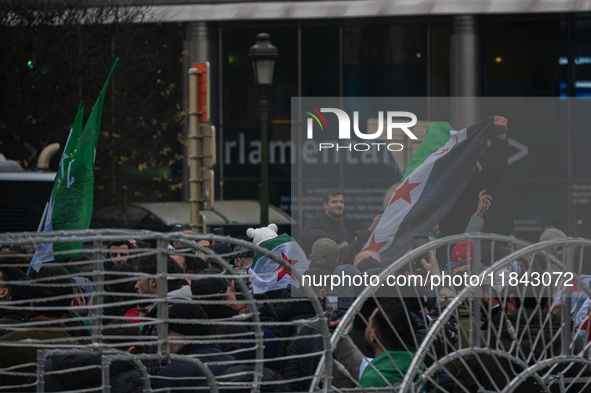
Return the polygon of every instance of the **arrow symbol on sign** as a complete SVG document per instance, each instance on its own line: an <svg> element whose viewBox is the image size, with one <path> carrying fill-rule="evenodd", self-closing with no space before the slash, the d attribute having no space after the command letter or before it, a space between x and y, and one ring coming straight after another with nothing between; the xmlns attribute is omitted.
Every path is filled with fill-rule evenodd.
<svg viewBox="0 0 591 393"><path fill-rule="evenodd" d="M521 143L511 138L508 138L508 142L509 146L511 146L519 150L517 153L509 157L508 158L508 165L510 165L523 158L528 155L528 147Z"/></svg>
<svg viewBox="0 0 591 393"><path fill-rule="evenodd" d="M512 156L508 157L508 165L510 165L523 158L528 155L528 147L521 143L509 137L510 138L507 138L508 145L518 150L518 152ZM492 140L487 140L487 145L489 148L492 144Z"/></svg>

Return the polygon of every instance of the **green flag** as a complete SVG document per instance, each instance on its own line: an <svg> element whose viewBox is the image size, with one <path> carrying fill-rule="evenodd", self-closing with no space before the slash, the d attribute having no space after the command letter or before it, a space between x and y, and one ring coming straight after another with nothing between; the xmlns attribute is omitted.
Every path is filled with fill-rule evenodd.
<svg viewBox="0 0 591 393"><path fill-rule="evenodd" d="M447 143L450 137L450 132L455 130L450 125L444 122L438 122L430 125L427 131L425 139L422 142L417 151L406 168L404 175L400 182L401 185L407 177L432 154L438 150Z"/></svg>
<svg viewBox="0 0 591 393"><path fill-rule="evenodd" d="M84 103L80 104L56 177L44 225L44 231L70 230L89 229L93 209L94 193L94 164L104 101L111 77L119 60L117 59L92 110L89 118L83 131L81 133L83 117ZM78 253L66 253L68 251L82 248L82 242L75 242L71 243L44 243L39 246L31 263L33 268L38 272L43 262L54 260L52 253L65 252L57 257L60 259L72 257Z"/></svg>

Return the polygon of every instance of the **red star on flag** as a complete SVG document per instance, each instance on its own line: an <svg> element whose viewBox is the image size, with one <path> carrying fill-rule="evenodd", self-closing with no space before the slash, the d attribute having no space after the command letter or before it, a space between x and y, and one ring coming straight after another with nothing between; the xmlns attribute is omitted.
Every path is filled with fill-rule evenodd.
<svg viewBox="0 0 591 393"><path fill-rule="evenodd" d="M456 145L459 141L457 135L454 135L454 136L456 140L455 144L453 145Z"/></svg>
<svg viewBox="0 0 591 393"><path fill-rule="evenodd" d="M404 184L395 191L395 194L391 200L389 204L390 205L399 199L403 199L404 200L410 204L412 203L411 200L410 191L411 191L422 183L409 183L409 178L407 178Z"/></svg>
<svg viewBox="0 0 591 393"><path fill-rule="evenodd" d="M278 271L278 275L277 282L278 282L286 275L287 275L293 278L293 277L290 271L283 266L280 265L277 269L273 271L273 273ZM281 251L282 257L283 259L288 262L289 265L293 266L299 261L297 260L291 260L282 252Z"/></svg>
<svg viewBox="0 0 591 393"><path fill-rule="evenodd" d="M375 237L375 233L373 233L371 238L370 241L370 245L362 251L372 250L371 251L379 252L379 250L389 241L385 241L377 243L376 244Z"/></svg>

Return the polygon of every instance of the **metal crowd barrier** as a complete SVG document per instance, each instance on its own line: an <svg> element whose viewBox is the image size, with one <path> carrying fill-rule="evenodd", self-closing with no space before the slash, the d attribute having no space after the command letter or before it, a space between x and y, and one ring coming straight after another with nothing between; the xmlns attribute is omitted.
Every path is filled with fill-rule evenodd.
<svg viewBox="0 0 591 393"><path fill-rule="evenodd" d="M65 318L70 334L90 329L89 336L49 338L26 342L26 346L38 349L35 360L16 367L0 367L1 391L47 391L48 382L69 375L97 375L98 383L81 391L110 391L116 368L126 366L141 383L141 391L168 391L153 387L161 381L154 372L173 361L189 362L201 372L190 387L175 388L174 391L280 391L285 385L309 386L309 391L354 392L362 391L447 392L591 391L590 331L591 301L590 278L582 275L585 247L591 247L591 240L561 239L531 245L513 237L488 234L462 234L436 240L408 253L378 273L377 283L366 288L357 296L331 335L324 308L312 288L300 285L304 298L271 298L252 295L245 274L228 263L237 253L217 255L199 241L217 241L240 246L266 256L291 272L295 281L301 285L302 276L284 260L263 248L242 240L223 236L124 230L89 230L46 233L0 234L0 248L17 248L19 252L0 256L17 261L2 266L29 268L20 258L31 258L39 243L82 242L87 246L76 250L93 258L66 263L46 262L44 270L76 266L81 271L61 273L62 278L82 277L92 280L92 303L82 307L75 300L86 294L58 295L49 300L71 299L70 306L45 307L75 313L84 308L90 311L89 316ZM339 346L354 343L360 351L373 309L383 313L387 297L399 298L408 324L413 327L411 339L404 341L390 320L390 326L405 347L396 354L385 352L393 366L402 375L396 383L385 380L383 387L368 388L359 384L363 369L348 369L350 359L339 357ZM434 249L441 249L447 265L452 245L467 241L468 262L464 273L479 279L478 284L405 288L385 286L390 275L412 274L417 258ZM281 362L303 361L318 365L313 375L289 379L265 380L265 348L278 344L282 351ZM148 244L130 251L126 261L133 266L155 255L157 268L155 274L132 271L108 271L105 267L120 259L105 255L109 241L134 239ZM195 282L211 278L235 281L236 297L219 293L182 296L168 294L180 279ZM230 317L194 320L170 319L170 304L196 304L213 311L234 305L241 310ZM190 260L196 250L221 268L219 272L195 273L170 272L167 266L169 255ZM256 356L247 360L216 360L180 353L176 350L181 343L196 346L220 345L226 354L236 357L253 350ZM322 346L309 353L290 355L287 351L297 327L318 323L319 333L297 338L321 340ZM519 273L549 273L552 280L535 288L521 283L500 285L498 280L509 269L521 269ZM38 320L34 322L0 325L0 329L23 333L33 331L50 333L60 329L51 326L51 321ZM268 310L293 310L302 302L309 302L313 315L282 320L269 318ZM132 284L145 279L155 279L157 294L114 292L113 286ZM30 281L0 281L0 285L10 285L39 290L57 287L51 276L42 276ZM209 326L211 334L177 336L168 334L170 324ZM0 303L0 309L22 313L43 309L29 298ZM145 310L148 305L158 312L129 317L113 316L109 310L114 307ZM93 364L78 364L67 369L55 369L55 359L76 359L95 355ZM0 339L0 354L12 353L24 343ZM156 334L122 334L140 325ZM289 333L266 340L263 330ZM167 247L175 241L187 248L178 251ZM3 381L15 377L22 383L12 387ZM392 356L406 356L409 363L404 366ZM539 302L529 310L526 306L532 298ZM231 373L232 366L249 366ZM73 282L72 289L81 290L80 284ZM427 297L436 299L435 304L427 303ZM491 266L481 265L483 260L490 261ZM551 299L543 308L543 298ZM252 347L237 348L248 342ZM145 349L134 353L131 348ZM364 364L372 359L367 355Z"/></svg>
<svg viewBox="0 0 591 393"><path fill-rule="evenodd" d="M7 258L31 258L36 247L41 243L85 242L93 247L81 248L76 252L93 254L92 261L70 262L66 265L82 267L91 263L93 270L60 275L60 278L86 277L92 281L92 304L86 307L92 312L85 320L88 326L70 327L70 332L89 328L92 334L75 344L68 343L68 352L62 350L64 339L49 339L30 343L39 350L36 371L23 371L23 366L34 366L29 363L19 367L0 370L0 384L10 392L12 387L1 383L4 375L27 377L28 381L21 386L42 392L48 376L58 372L44 372L42 366L49 356L90 352L102 355L102 382L100 388L91 391L109 392L108 365L115 360L151 362L165 363L176 360L192 363L202 372L207 383L201 387L214 392L225 389L246 389L257 393L262 386L298 382L293 380L263 381L264 347L271 340L283 348L290 342L292 336L263 339L263 328L290 330L309 323L310 319L296 319L289 321L261 321L259 309L272 305L283 304L287 307L292 303L306 301L312 305L315 319L319 324L321 332L317 335L324 343L324 349L320 348L316 353L306 355L313 361L316 355L331 351L325 311L311 288L302 286L301 290L307 297L303 299L289 298L281 299L255 298L250 291L244 273L238 272L227 260L232 258L233 254L218 255L198 242L205 240L237 245L270 258L286 269L292 270L288 263L267 250L242 240L223 236L124 230L88 230L36 233L14 233L0 234L0 248L16 247L29 249L17 254L1 255ZM218 335L214 334L198 337L187 336L184 341L190 344L217 344L232 348L224 353L231 355L247 351L236 349L236 344L246 341L241 339L247 327L252 330L250 342L257 356L251 360L231 360L210 362L189 356L171 353L170 348L176 343L168 331L169 319L169 307L171 303L198 304L202 306L223 307L240 304L247 311L229 318L197 320L191 322L210 327L244 327L239 334ZM105 265L115 259L104 255L108 242L129 239L156 244L152 246L130 250L127 263L151 255L157 255L157 274L134 272L105 272ZM171 298L168 294L169 283L173 280L198 280L218 278L234 282L238 299L221 301L217 295L194 295L184 299ZM115 345L105 343L104 329L126 328L137 324L124 317L106 315L104 311L109 307L140 307L149 304L156 304L158 317L139 316L134 318L144 327L157 326L157 336L136 335L127 337ZM172 255L188 257L195 255L189 250L169 250L168 245L176 240L188 248L198 251L207 256L207 260L221 266L219 273L168 273L167 258ZM134 282L154 278L157 282L157 295L123 293L107 291L109 285ZM212 364L218 366L250 365L252 369L247 373L252 376L248 382L224 382L224 378L211 372ZM0 326L10 331L51 330L45 322L30 322ZM42 288L53 287L51 276L28 281L4 281L3 284ZM31 298L0 304L0 309L32 311ZM130 345L152 347L152 353L128 355L113 351ZM151 388L155 376L141 369L144 391L156 391ZM109 296L127 297L127 299L105 304L104 299ZM50 308L72 312L81 308L71 305ZM42 269L59 268L63 263L45 262ZM330 372L322 376L326 392L330 385ZM52 300L75 299L76 294L53 297ZM0 347L8 348L20 344L0 341ZM297 282L301 282L301 276L295 269L290 273ZM4 266L28 269L27 265L15 263ZM61 322L69 323L79 321L77 317L69 317ZM331 356L325 358L327 369L331 369ZM272 360L287 361L290 357L282 356ZM65 253L55 252L56 258ZM108 325L103 323L107 320L112 320ZM183 323L179 319L172 323Z"/></svg>
<svg viewBox="0 0 591 393"><path fill-rule="evenodd" d="M407 392L417 392L427 384L438 385L434 378L436 372L459 360L464 370L470 374L475 369L481 369L480 383L496 385L486 391L514 392L526 390L533 383L543 391L591 392L591 360L589 356L590 343L588 333L590 329L589 318L578 326L573 322L573 318L585 303L580 302L591 298L591 290L589 286L589 277L582 279L583 260L586 247L591 247L591 241L584 239L573 239L569 238L538 243L523 248L501 259L480 273L481 277L493 276L515 260L526 257L532 260L538 255L542 255L541 264L543 277L552 277L552 285L530 285L527 297L547 298L552 300L545 310L535 308L527 314L520 314L528 323L521 325L511 325L507 330L516 344L510 348L499 346L501 329L492 322L484 329L480 329L476 313L470 314L471 338L469 347L439 356L436 362L413 383L410 377L412 371L418 370L422 359L432 350L434 342L451 316L458 316L458 309L466 304L471 299L480 299L480 288L475 286L464 287L454 298L431 328L417 352L403 385ZM502 371L502 378L496 377L487 370L486 364L491 364ZM510 301L506 286L499 292L501 303ZM563 248L562 260L557 258L548 251ZM511 320L503 312L499 324L511 324ZM496 337L497 348L489 348L491 335ZM527 341L526 346L531 345L532 350L528 352L518 350ZM573 262L577 255L579 262L576 269ZM536 271L530 268L525 271L531 275ZM483 312L490 318L490 307ZM526 292L512 296L519 296L526 297ZM551 339L546 338L545 333L550 333ZM573 288L579 289L573 293ZM509 367L511 372L506 372Z"/></svg>
<svg viewBox="0 0 591 393"><path fill-rule="evenodd" d="M434 309L437 316L432 319L420 313L419 318L426 328L423 332L417 331L405 350L412 354L412 363L404 373L404 378L400 383L390 384L384 389L391 391L410 392L434 391L439 392L499 392L526 391L521 384L525 381L536 384L543 391L590 391L591 362L589 358L589 339L581 339L582 326L574 326L570 316L577 312L575 305L591 296L588 284L591 277L582 278L584 247L591 247L591 241L580 239L555 240L532 245L513 237L479 233L456 235L436 240L410 252L387 267L380 273L378 284L366 288L358 297L342 319L331 340L335 348L351 330L354 320L362 320L364 328L370 324L362 309L369 300L373 300L379 309L384 297L395 296L402 298L407 317L411 310L406 307L410 300L421 300L422 291L386 293L382 290L388 276L405 269L414 260L432 249L445 248L449 258L451 245L462 242L467 242L467 255L475 248L465 273L484 280L478 284L451 288L436 287L430 295L439 299ZM564 281L540 287L536 297L544 291L554 300L557 292L563 291L566 299L574 298L572 307L552 304L548 313L536 308L544 318L541 327L551 329L552 312L560 316L560 327L551 333L555 343L559 337L561 351L553 352L546 341L542 347L547 353L537 356L526 356L513 348L489 347L491 341L501 342L503 331L492 323L491 302L486 306L481 305L482 290L492 285L490 278L498 279L497 273L526 256L531 260L539 255L542 262L542 269L548 273L572 273L572 281L580 289L572 295L572 287L561 287ZM515 344L522 345L525 336L535 344L544 340L541 328L539 332L530 331L530 321L524 325L512 327L516 330ZM491 267L480 266L482 243L487 242L491 261L495 261ZM495 384L487 368L492 363L505 380ZM495 258L495 245L504 245L510 252ZM548 250L564 247L563 259L558 258ZM566 376L575 364L583 364L572 377ZM508 293L499 293L501 305L505 306L508 300ZM463 373L461 380L450 365L460 369ZM322 375L323 367L322 361L318 366L317 375ZM576 254L579 260L577 269L572 266ZM515 371L508 374L504 368L507 364ZM513 296L523 300L526 294L520 293ZM367 391L360 387L346 391ZM442 373L447 379L447 384L441 382ZM533 272L531 266L520 273ZM509 319L503 311L500 319Z"/></svg>

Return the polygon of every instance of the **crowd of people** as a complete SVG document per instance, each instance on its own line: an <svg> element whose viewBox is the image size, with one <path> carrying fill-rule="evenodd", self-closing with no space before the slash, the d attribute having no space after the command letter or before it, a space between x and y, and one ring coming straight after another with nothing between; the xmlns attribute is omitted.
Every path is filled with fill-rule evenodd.
<svg viewBox="0 0 591 393"><path fill-rule="evenodd" d="M76 391L102 387L105 348L116 349L140 360L149 375L152 388L178 392L207 388L209 374L213 374L224 391L250 391L257 363L262 363L260 391L287 392L309 391L326 346L321 323L325 316L332 333L352 306L360 288L313 285L315 299L302 297L302 288L294 280L278 290L251 293L255 303L248 301L243 289L248 287L250 269L257 257L252 247L200 239L198 243L184 242L182 234L192 235L191 227L179 225L172 230L181 234L169 243L165 282L159 274L157 254L150 243L135 238L110 242L100 262L81 255L44 264L38 273L27 274L30 261L26 250L15 247L0 250L0 385L3 391L35 391L41 382L45 391ZM426 379L425 390L447 392L501 391L529 366L563 355L562 362L542 369L562 377L548 383L551 391L591 391L590 371L584 362L568 360L564 355L589 360L588 337L579 333L589 324L589 317L574 327L570 342L563 341L567 335L561 333L573 311L564 300L556 301L564 283L560 279L540 288L528 286L518 279L514 286L494 277L455 305L453 301L464 288L457 285L418 286L400 289L395 296L378 291L357 310L353 321L332 348L332 388L393 388L410 373L415 381L434 364L440 366ZM342 190L329 189L323 197L324 211L308 220L298 240L310 264L302 274L310 276L380 274L394 261L385 261L377 251L363 249L381 219L380 214L350 236L343 222L345 203ZM492 143L490 156L479 158L468 187L442 223L441 234L484 232L485 216L493 201L490 195L502 177L506 164L506 130ZM485 268L511 253L510 245L482 241L480 257L475 258L474 242L462 242L434 250L391 272L399 275L418 274L424 277L459 275L474 269L475 259ZM136 366L122 355L110 361L108 377L111 392L143 392L144 378ZM496 271L499 275L515 273L520 277L547 269L546 259L527 254ZM265 227L241 239L258 246L278 235ZM519 391L546 391L539 380L530 375L522 378ZM55 350L46 355L43 380L36 378L39 349ZM539 241L567 238L563 232L551 228L542 234ZM417 368L410 367L426 339L430 346ZM547 250L552 257L562 261L567 251L559 246ZM257 343L264 345L262 360L257 358ZM93 267L97 263L104 263L104 275ZM319 316L316 300L327 310ZM162 319L163 306L168 308L168 320ZM221 259L233 268L232 275Z"/></svg>

